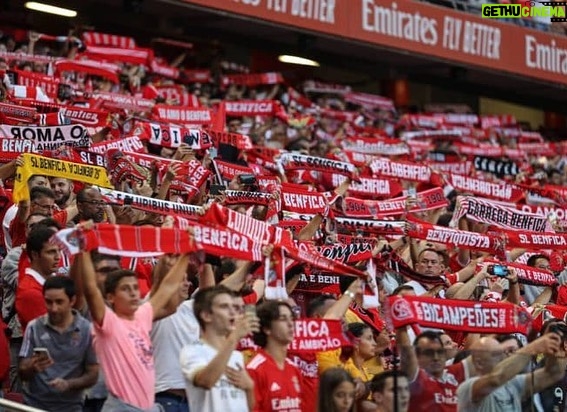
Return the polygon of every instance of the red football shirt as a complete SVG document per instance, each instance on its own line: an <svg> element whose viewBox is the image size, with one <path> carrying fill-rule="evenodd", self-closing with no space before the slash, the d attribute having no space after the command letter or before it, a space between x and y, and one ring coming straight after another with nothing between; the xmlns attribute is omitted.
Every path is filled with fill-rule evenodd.
<svg viewBox="0 0 567 412"><path fill-rule="evenodd" d="M318 388L319 384L318 363L316 354L312 352L310 353L288 353L288 357L300 371L302 376L302 411L316 411L317 407Z"/></svg>
<svg viewBox="0 0 567 412"><path fill-rule="evenodd" d="M430 375L423 369L419 369L417 377L410 385L410 399L409 410L412 411L422 410L430 412L457 412L457 397L456 392L459 385L467 378L465 368L462 362L450 366L444 370L442 378L438 380Z"/></svg>
<svg viewBox="0 0 567 412"><path fill-rule="evenodd" d="M255 392L256 402L253 412L307 412L307 409L302 409L302 379L300 371L296 368L290 360L287 358L283 369L280 369L271 356L261 348L258 352L247 365L247 370L251 377L255 383Z"/></svg>
<svg viewBox="0 0 567 412"><path fill-rule="evenodd" d="M43 286L44 280L40 274L30 268L27 268L24 276L19 283L16 291L15 308L23 330L24 331L30 321L38 317L47 313L47 310L43 294Z"/></svg>

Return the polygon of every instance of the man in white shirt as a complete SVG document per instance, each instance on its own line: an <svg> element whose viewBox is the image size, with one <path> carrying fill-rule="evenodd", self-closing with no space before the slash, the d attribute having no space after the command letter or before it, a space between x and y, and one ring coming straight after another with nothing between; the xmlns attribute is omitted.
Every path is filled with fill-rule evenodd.
<svg viewBox="0 0 567 412"><path fill-rule="evenodd" d="M181 367L186 380L186 389L191 411L214 412L246 412L254 408L254 383L246 371L242 354L236 350L239 340L250 333L259 330L259 320L253 315L242 316L235 309L233 292L222 285L200 290L194 297L194 312L202 331L200 340L183 348L180 357Z"/></svg>

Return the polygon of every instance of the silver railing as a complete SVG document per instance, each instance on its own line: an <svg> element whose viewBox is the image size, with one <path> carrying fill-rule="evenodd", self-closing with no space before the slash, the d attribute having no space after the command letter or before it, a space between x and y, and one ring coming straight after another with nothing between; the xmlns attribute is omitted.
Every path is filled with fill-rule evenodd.
<svg viewBox="0 0 567 412"><path fill-rule="evenodd" d="M44 410L32 407L15 402L5 399L0 398L0 412L10 412L14 411L17 412L48 412Z"/></svg>

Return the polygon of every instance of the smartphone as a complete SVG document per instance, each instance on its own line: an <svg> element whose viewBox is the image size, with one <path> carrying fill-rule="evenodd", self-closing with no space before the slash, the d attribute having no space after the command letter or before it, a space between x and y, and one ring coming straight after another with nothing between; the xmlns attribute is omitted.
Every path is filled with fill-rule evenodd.
<svg viewBox="0 0 567 412"><path fill-rule="evenodd" d="M245 185L253 185L256 183L256 179L255 175L251 174L242 174L238 176L238 180L240 184Z"/></svg>
<svg viewBox="0 0 567 412"><path fill-rule="evenodd" d="M210 195L216 196L222 194L222 192L226 190L226 188L224 185L212 184L209 191Z"/></svg>
<svg viewBox="0 0 567 412"><path fill-rule="evenodd" d="M51 358L51 357L47 348L43 347L37 347L33 349L33 352L41 357L46 358Z"/></svg>
<svg viewBox="0 0 567 412"><path fill-rule="evenodd" d="M256 316L256 305L245 305L245 309L244 307L245 313L247 315L251 315Z"/></svg>
<svg viewBox="0 0 567 412"><path fill-rule="evenodd" d="M504 277L508 276L510 272L507 266L498 264L494 264L496 265L489 265L487 269L487 271L491 276Z"/></svg>

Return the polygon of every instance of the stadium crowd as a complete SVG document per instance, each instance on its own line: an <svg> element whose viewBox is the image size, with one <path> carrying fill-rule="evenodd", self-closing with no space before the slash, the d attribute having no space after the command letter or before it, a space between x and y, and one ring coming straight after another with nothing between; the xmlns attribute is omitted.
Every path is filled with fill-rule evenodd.
<svg viewBox="0 0 567 412"><path fill-rule="evenodd" d="M0 45L0 176L2 183L2 318L7 335L0 336L0 370L4 375L3 396L49 411L430 411L564 411L565 403L567 281L566 144L547 141L540 133L521 129L513 115L484 116L455 112L450 105L434 113L401 113L388 98L354 91L348 86L311 81L292 86L278 73L253 73L213 53L208 69L183 68L188 44L164 40L154 50L136 46L134 38L86 31L58 38L29 32L29 41L19 42L6 35ZM171 63L155 56L160 47L180 50L180 57Z"/></svg>

